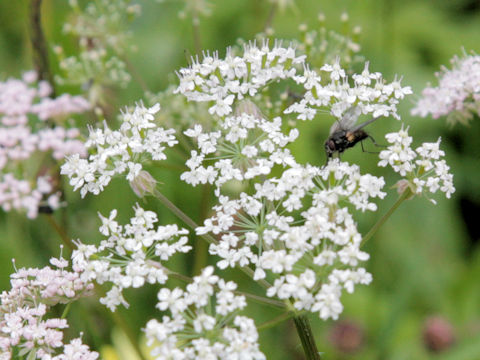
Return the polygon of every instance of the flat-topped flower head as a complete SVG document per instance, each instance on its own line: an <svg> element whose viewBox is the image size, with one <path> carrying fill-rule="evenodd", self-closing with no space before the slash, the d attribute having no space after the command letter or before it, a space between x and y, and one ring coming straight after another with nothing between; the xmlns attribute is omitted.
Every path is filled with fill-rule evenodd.
<svg viewBox="0 0 480 360"><path fill-rule="evenodd" d="M245 45L241 55L235 55L231 49L227 49L226 59L219 59L217 52L212 55L206 52L201 62L197 59L192 59L192 65L188 68L181 69L178 73L180 84L176 91L184 95L191 101L210 102L211 106L209 110L211 114L215 114L222 117L231 114L234 102L242 99L247 96L251 97L255 95L263 88L274 81L288 78L293 79L297 72L297 67L302 68L306 56L297 55L293 47L283 47L281 42L275 42L273 48L268 47L268 41L264 41L260 47L254 42Z"/></svg>
<svg viewBox="0 0 480 360"><path fill-rule="evenodd" d="M414 151L411 147L412 139L408 134L408 127L404 130L403 125L399 132L386 134L386 139L391 145L381 152L379 166L390 166L398 173L405 178L398 183L398 189L401 193L408 187L415 194L436 193L439 189L448 199L455 191L453 180L453 176L449 171L449 167L443 158L445 154L440 148L440 138L434 143L424 143Z"/></svg>
<svg viewBox="0 0 480 360"><path fill-rule="evenodd" d="M185 291L179 288L171 290L162 288L158 294L158 301L157 308L163 311L168 311L171 315L164 315L161 322L155 319L149 321L144 329L147 339L147 345L152 346L151 355L158 359L162 359L166 353L176 358L217 359L242 359L263 360L266 356L259 350L258 339L258 333L253 320L237 314L247 306L245 297L234 293L238 285L231 281L227 282L213 274L214 268L210 266L202 270L201 274L193 278L193 282L187 286ZM179 347L178 339L186 339Z"/></svg>
<svg viewBox="0 0 480 360"><path fill-rule="evenodd" d="M286 166L295 164L294 159L286 146L297 138L299 132L294 128L285 135L282 131L282 122L280 116L270 121L263 118L258 109L251 101L244 100L240 105L248 101L248 106L243 106L241 113L228 116L218 122L218 131L205 132L200 124L186 131L185 135L196 140L198 150L191 150L191 157L186 164L190 170L181 175L181 179L193 185L210 183L216 186L216 193L220 194L222 186L226 183L233 180L238 181L250 180L260 176L268 175L275 165Z"/></svg>
<svg viewBox="0 0 480 360"><path fill-rule="evenodd" d="M361 74L355 74L349 77L345 70L341 68L339 58L332 64L325 64L320 70L327 75L323 78L307 67L304 74L296 77L297 83L303 85L305 90L304 97L285 110L286 114L292 113L297 114L297 118L303 120L310 120L314 118L318 110L324 108L329 108L332 115L339 119L352 107L358 108L359 114L370 115L375 118L393 116L396 120L400 118L397 112L397 104L404 96L413 93L410 87L402 87L399 80L395 79L392 83L387 83L379 72L370 73L367 62Z"/></svg>
<svg viewBox="0 0 480 360"><path fill-rule="evenodd" d="M381 191L385 181L369 174L361 176L358 166L345 164L336 160L330 162L323 168L297 165L284 171L279 178L271 178L255 185L255 191L251 194L243 193L235 200L222 195L219 205L214 206L215 215L206 220L203 226L197 228L197 234L213 233L219 241L210 246L210 254L221 257L216 266L222 269L229 267L252 267L256 280L267 278L274 279L273 286L267 290L267 295L291 300L297 309L319 312L321 319L338 318L342 307L327 308L323 296L334 297L339 304L342 289L352 293L355 284L368 284L372 277L359 265L368 259L368 254L360 250L361 237L349 208L374 211L378 207L369 199L377 197L382 198L386 195Z"/></svg>
<svg viewBox="0 0 480 360"><path fill-rule="evenodd" d="M142 165L147 155L152 161L166 160L165 149L178 143L174 136L175 130L158 127L155 123L154 115L161 109L159 104L147 108L138 103L133 111L127 111L122 114L122 123L119 130L111 130L105 122L104 130L91 128L89 137L85 144L90 154L86 160L77 154L68 157L66 162L61 169L61 173L70 177L70 185L74 186L74 190L80 189L82 197L88 193L99 194L110 182L113 177L125 173L127 180L133 182L142 172Z"/></svg>
<svg viewBox="0 0 480 360"><path fill-rule="evenodd" d="M167 272L161 264L167 261L176 253L186 253L192 248L187 244L188 240L187 235L188 231L180 228L176 225L156 226L158 218L154 212L145 210L138 205L134 208L135 214L129 224L121 225L116 220L117 210L112 210L108 217L99 214L102 224L98 230L107 238L100 242L100 246L87 245L77 242L78 249L73 252L72 257L75 267L83 270L82 277L90 281L94 280L100 283L111 283L112 287L100 301L113 311L119 305L129 306L123 296L122 291L127 288L138 288L147 283L154 284L164 284L168 278Z"/></svg>

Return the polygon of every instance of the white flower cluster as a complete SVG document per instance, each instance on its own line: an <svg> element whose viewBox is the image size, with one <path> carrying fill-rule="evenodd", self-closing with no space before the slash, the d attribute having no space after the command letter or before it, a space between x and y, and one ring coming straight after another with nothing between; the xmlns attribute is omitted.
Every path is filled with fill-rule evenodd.
<svg viewBox="0 0 480 360"><path fill-rule="evenodd" d="M135 216L130 219L130 223L124 226L120 225L115 219L117 211L113 210L108 218L99 215L102 221L102 225L99 229L102 234L109 237L101 242L99 246L89 245L78 243L78 250L73 251L72 258L75 267L83 270L82 279L89 281L94 280L98 283L112 282L112 287L100 301L113 311L120 304L128 306L122 294L123 288L140 288L146 283L157 284L164 284L169 277L161 263L168 260L177 252L186 253L192 248L188 245L187 230L178 228L177 225L155 226L158 219L154 212L145 210L137 205L135 209Z"/></svg>
<svg viewBox="0 0 480 360"><path fill-rule="evenodd" d="M57 162L67 155L76 154L82 155L86 153L83 143L79 140L80 134L79 129L62 127L62 122L71 114L85 112L91 107L83 97L65 94L53 99L48 97L51 93L51 86L45 81L37 82L37 76L34 71L24 73L23 79L9 79L4 82L0 82L0 205L4 211L10 211L14 209L26 213L29 218L37 217L40 206L47 206L52 210L60 208L60 194L55 182Z"/></svg>
<svg viewBox="0 0 480 360"><path fill-rule="evenodd" d="M51 267L22 269L11 275L11 284L12 288L8 291L3 291L0 296L0 359L5 360L11 359L13 355L22 355L30 359L55 360L73 359L73 353L77 359L93 360L98 358L98 353L89 351L88 346L82 344L79 338L73 340L67 344L63 343L63 329L68 328L67 320L58 318L45 318L50 307L60 303L67 304L81 297L90 295L93 288L93 283L81 279L81 269L67 270L68 262L64 259L51 258L50 263L57 269Z"/></svg>
<svg viewBox="0 0 480 360"><path fill-rule="evenodd" d="M295 78L297 82L303 85L306 91L302 99L285 110L285 113L298 113L298 119L305 120L310 120L314 118L319 108L329 107L332 115L339 120L347 110L355 106L359 114L371 114L374 118L391 116L399 119L396 105L404 96L412 93L411 87L402 87L400 81L396 80L391 83L386 83L381 74L377 72L371 74L368 69L368 63L366 63L363 72L352 76L353 86L349 84L349 78L340 64L338 57L334 65L326 64L320 70L328 74L329 80L328 85L322 85L322 79L316 71L305 68L304 74Z"/></svg>
<svg viewBox="0 0 480 360"><path fill-rule="evenodd" d="M249 267L253 269L255 280L266 279L273 282L266 295L292 301L296 309L317 312L322 319L337 318L342 309L340 298L342 291L353 292L355 284L368 284L372 277L359 264L368 259L368 254L360 250L361 238L349 208L376 211L376 206L370 199L376 197L383 198L384 179L368 175L361 175L358 167L332 160L323 168L299 165L291 153L285 147L297 139L299 130L294 129L285 134L284 114L293 114L300 120L313 119L320 108L329 109L332 115L340 120L348 109L355 109L355 116L370 114L374 117L391 116L398 118L397 103L412 91L409 87L402 87L398 80L386 84L380 73L370 73L367 63L362 73L348 77L337 61L321 68L321 74L328 74L327 83L321 79L320 74L308 67L303 56L297 56L293 47L284 48L277 42L272 50L264 42L261 48L252 43L245 47L243 55L235 56L229 50L225 59L207 55L202 62L196 61L190 68L179 71L180 85L177 90L190 100L210 103L210 113L216 115L216 128L212 131L205 131L198 125L185 132L187 136L194 138L198 146L187 163L190 170L182 175L182 179L193 185L209 183L215 184L220 203L214 207L215 214L197 228L197 235L212 233L218 241L210 245L210 253L221 257L216 266L222 269L229 267ZM255 101L271 83L279 80L289 80L303 86L305 92L300 99L271 120L267 120L255 104L247 98L255 96ZM242 182L244 191L237 197L232 197L232 189L228 188L223 192L221 186L232 180ZM281 175L273 178L277 173L276 164Z"/></svg>
<svg viewBox="0 0 480 360"><path fill-rule="evenodd" d="M306 310L319 313L322 319L337 318L342 309L340 298L342 289L352 293L356 283L367 284L371 281L371 275L358 265L370 257L359 249L362 237L347 206L352 206L359 210L376 210L376 205L369 200L375 197L383 198L385 193L381 191L384 181L371 175L360 175L358 166L331 161L324 168L296 166L283 172L281 178L273 178L255 186L255 192L252 196L242 192L239 199L220 198L220 204L214 207L215 215L205 221L204 226L197 228L197 234L214 233L220 241L210 246L210 253L221 258L217 265L220 269L237 266L253 266L256 280L266 278L268 272L275 281L273 286L267 290L267 296L276 296L281 299L292 299L297 310Z"/></svg>
<svg viewBox="0 0 480 360"><path fill-rule="evenodd" d="M219 130L211 132L203 132L202 125L195 125L193 129L185 131L186 135L196 140L199 149L199 153L195 150L191 150L191 158L185 163L191 170L181 175L181 179L194 186L207 183L215 184L217 189L217 196L220 192L221 186L231 180L242 181L252 179L256 177L268 175L276 164L284 166L293 165L295 161L286 146L297 138L299 130L293 129L286 135L281 132L282 121L279 116L271 121L244 112L237 116L228 116L218 123ZM256 106L251 103L251 107Z"/></svg>
<svg viewBox="0 0 480 360"><path fill-rule="evenodd" d="M425 118L430 113L435 120L442 116L447 116L447 121L453 124L457 122L463 123L467 123L474 115L478 116L480 112L480 55L465 56L462 58L455 56L451 61L452 67L451 71L445 67L436 75L440 84L436 87L426 87L422 92L422 97L411 111L412 115L418 115Z"/></svg>
<svg viewBox="0 0 480 360"><path fill-rule="evenodd" d="M189 100L201 102L205 101L213 103L208 112L221 116L229 115L232 111L232 105L235 100L240 100L247 96L253 96L270 83L279 80L288 78L293 79L297 71L295 65L303 65L305 56L297 56L293 47L283 48L279 42L271 49L265 41L260 48L254 43L245 46L243 56L235 56L229 48L224 59L219 59L217 54L205 54L202 62L196 61L188 68L184 68L179 71L180 85L176 91L186 96Z"/></svg>
<svg viewBox="0 0 480 360"><path fill-rule="evenodd" d="M175 130L158 127L154 121L154 115L161 109L159 104L147 109L139 103L132 112L127 112L122 115L122 122L120 130L110 130L106 124L104 130L90 128L89 137L85 145L91 153L88 159L83 159L77 154L68 157L66 162L61 169L61 174L66 175L70 178L70 183L75 190L79 189L82 197L88 193L99 194L111 180L113 176L127 172L126 179L132 181L139 175L142 169L142 163L147 155L154 161L167 159L164 151L167 146L171 147L177 143L174 136Z"/></svg>
<svg viewBox="0 0 480 360"><path fill-rule="evenodd" d="M213 274L213 267L209 266L203 270L201 275L194 277L193 282L187 286L185 291L178 288L171 290L163 287L158 294L158 301L157 308L162 311L170 311L171 316L163 316L162 321L154 319L149 321L144 329L147 339L147 344L154 347L151 354L155 360L180 359L209 359L213 360L228 359L258 360L265 359L264 354L260 352L258 342L258 335L253 319L235 314L246 306L245 297L233 294L237 286L233 281L226 282ZM182 347L177 345L182 340Z"/></svg>
<svg viewBox="0 0 480 360"><path fill-rule="evenodd" d="M431 193L435 193L439 190L445 193L446 197L450 198L451 194L455 192L453 184L453 176L449 171L449 167L444 159L440 159L446 154L440 148L440 137L436 143L424 143L414 151L411 147L412 141L412 137L408 135L408 127L404 130L402 125L401 131L387 134L386 139L391 144L387 149L380 152L380 159L379 166L385 166L390 165L394 171L406 178L399 185L399 190L403 191L407 186L412 190L413 194L420 194L427 190Z"/></svg>

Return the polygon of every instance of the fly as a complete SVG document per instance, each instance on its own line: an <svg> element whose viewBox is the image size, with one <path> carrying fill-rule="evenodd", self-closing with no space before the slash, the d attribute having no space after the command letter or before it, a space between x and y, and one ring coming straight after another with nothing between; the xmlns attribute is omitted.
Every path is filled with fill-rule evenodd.
<svg viewBox="0 0 480 360"><path fill-rule="evenodd" d="M345 150L354 146L359 142L361 142L367 138L370 138L375 145L379 146L375 141L363 128L377 119L378 118L373 118L358 125L354 126L359 116L354 106L345 112L341 120L338 121L333 124L330 130L330 134L324 145L327 157L327 161L336 153L343 153Z"/></svg>

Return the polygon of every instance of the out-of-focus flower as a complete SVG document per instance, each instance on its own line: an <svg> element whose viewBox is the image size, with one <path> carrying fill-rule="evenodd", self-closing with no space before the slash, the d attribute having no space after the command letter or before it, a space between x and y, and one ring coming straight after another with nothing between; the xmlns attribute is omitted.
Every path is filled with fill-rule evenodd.
<svg viewBox="0 0 480 360"><path fill-rule="evenodd" d="M418 115L425 118L430 113L434 119L445 116L450 124L459 123L467 124L474 116L479 116L480 108L480 55L473 55L465 55L461 58L456 55L451 61L452 67L451 71L445 67L436 75L440 84L436 87L426 87L422 92L422 97L411 111L412 115Z"/></svg>
<svg viewBox="0 0 480 360"><path fill-rule="evenodd" d="M340 351L346 353L353 353L357 351L362 347L364 340L364 332L360 326L353 322L343 320L345 321L340 321L334 324L330 331L329 338L334 347Z"/></svg>
<svg viewBox="0 0 480 360"><path fill-rule="evenodd" d="M278 6L282 12L283 11L289 7L294 7L295 5L295 0L268 0L272 3Z"/></svg>
<svg viewBox="0 0 480 360"><path fill-rule="evenodd" d="M448 349L452 346L455 341L455 337L453 328L451 324L444 318L439 316L433 316L425 320L423 331L423 339L426 347L433 352L440 352L444 351Z"/></svg>
<svg viewBox="0 0 480 360"><path fill-rule="evenodd" d="M68 327L67 320L55 318L46 318L48 309L58 303L67 304L81 297L90 295L94 285L89 281L84 281L81 277L82 270L75 268L71 271L67 271L68 262L62 258L53 258L49 261L55 268L50 267L22 269L11 275L11 289L0 294L0 349L2 353L2 359L10 359L13 354L23 354L28 358L57 360L70 359L74 355L80 359L93 360L98 358L98 353L90 351L86 345L82 344L79 338L73 340L69 343L63 343L63 335L62 330Z"/></svg>
<svg viewBox="0 0 480 360"><path fill-rule="evenodd" d="M0 204L4 211L15 210L25 212L29 218L36 218L40 206L48 206L52 211L60 206L60 195L55 183L57 163L67 155L76 154L83 157L86 153L85 148L80 139L80 133L78 129L64 127L63 124L70 114L86 112L90 107L89 103L82 97L65 94L53 99L48 97L51 91L50 85L43 81L36 83L36 72L29 72L24 74L23 79L10 79L0 84ZM52 165L45 159L51 159Z"/></svg>

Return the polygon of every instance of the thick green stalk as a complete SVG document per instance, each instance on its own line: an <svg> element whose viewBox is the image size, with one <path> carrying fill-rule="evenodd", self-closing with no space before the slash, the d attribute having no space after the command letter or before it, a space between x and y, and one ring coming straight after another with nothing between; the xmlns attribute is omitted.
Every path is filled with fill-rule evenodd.
<svg viewBox="0 0 480 360"><path fill-rule="evenodd" d="M298 334L300 338L307 360L320 360L321 358L317 348L311 327L307 317L304 315L298 315L293 318L296 328Z"/></svg>

